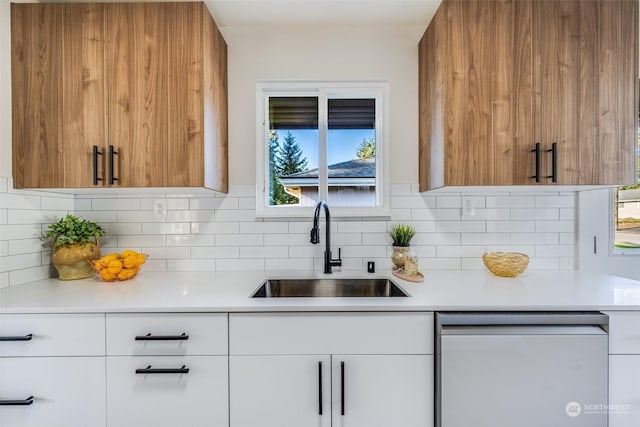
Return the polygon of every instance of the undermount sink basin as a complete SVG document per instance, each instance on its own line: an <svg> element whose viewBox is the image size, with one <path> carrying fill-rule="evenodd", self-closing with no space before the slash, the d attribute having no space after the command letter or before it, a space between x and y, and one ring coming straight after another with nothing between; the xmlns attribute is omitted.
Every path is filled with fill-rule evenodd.
<svg viewBox="0 0 640 427"><path fill-rule="evenodd" d="M342 278L332 279L319 278L321 279L267 279L254 293L251 298L276 298L299 297L409 297L405 291L389 279L384 278L346 279Z"/></svg>

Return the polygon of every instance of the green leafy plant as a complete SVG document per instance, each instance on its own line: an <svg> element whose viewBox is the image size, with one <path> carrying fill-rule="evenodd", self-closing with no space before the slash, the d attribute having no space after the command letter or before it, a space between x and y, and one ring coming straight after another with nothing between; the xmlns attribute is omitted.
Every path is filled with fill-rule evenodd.
<svg viewBox="0 0 640 427"><path fill-rule="evenodd" d="M48 226L48 230L42 234L45 239L54 238L54 247L58 247L64 245L79 244L83 246L92 241L91 239L103 236L105 232L97 223L85 220L81 220L77 217L73 215L67 215L57 222Z"/></svg>
<svg viewBox="0 0 640 427"><path fill-rule="evenodd" d="M412 226L404 224L395 224L388 233L392 239L393 243L393 246L399 246L404 247L409 246L412 239L415 235L415 230Z"/></svg>

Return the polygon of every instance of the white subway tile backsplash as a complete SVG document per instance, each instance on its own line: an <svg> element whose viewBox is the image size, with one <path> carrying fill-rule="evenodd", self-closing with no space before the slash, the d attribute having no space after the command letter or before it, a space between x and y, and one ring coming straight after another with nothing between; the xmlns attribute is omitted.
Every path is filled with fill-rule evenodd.
<svg viewBox="0 0 640 427"><path fill-rule="evenodd" d="M97 198L92 200L92 210L105 211L123 211L127 210L132 211L140 210L141 205L140 200L136 199L107 199Z"/></svg>
<svg viewBox="0 0 640 427"><path fill-rule="evenodd" d="M191 224L183 222L183 223L177 222L179 223L142 223L142 234L189 234L191 229Z"/></svg>
<svg viewBox="0 0 640 427"><path fill-rule="evenodd" d="M262 246L264 247L256 246L250 246L246 247L240 247L240 258L285 258L289 256L289 248L282 246Z"/></svg>
<svg viewBox="0 0 640 427"><path fill-rule="evenodd" d="M9 286L51 275L50 248L42 245L41 234L48 224L71 212L83 218L100 223L108 233L101 241L104 253L129 248L141 250L151 255L144 267L146 271L304 270L323 270L324 233L325 217L321 218L320 245L313 245L308 241L313 218L267 219L255 217L255 185L231 185L229 195L213 193L209 195L167 194L156 193L72 196L42 192L13 191L7 178L0 178L0 286ZM342 248L343 267L335 271L366 272L366 260L376 261L378 273L390 270L391 242L387 232L393 224L404 223L413 225L417 233L412 242L412 250L419 258L421 271L454 269L477 270L485 269L480 258L485 250L506 250L524 252L532 257L530 268L574 268L575 193L529 191L495 192L484 190L463 195L459 193L420 194L416 183L396 183L391 186L391 218L339 218L332 222L332 252ZM462 198L471 200L475 210L475 216L462 216ZM154 207L157 200L166 202L166 216L156 217Z"/></svg>
<svg viewBox="0 0 640 427"><path fill-rule="evenodd" d="M191 247L191 254L192 258L223 259L236 259L240 258L240 252L239 247Z"/></svg>

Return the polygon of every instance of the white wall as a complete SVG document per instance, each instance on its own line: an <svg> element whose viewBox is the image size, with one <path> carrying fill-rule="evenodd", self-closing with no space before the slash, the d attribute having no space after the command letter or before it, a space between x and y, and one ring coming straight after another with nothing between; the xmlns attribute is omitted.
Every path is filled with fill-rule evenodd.
<svg viewBox="0 0 640 427"><path fill-rule="evenodd" d="M389 138L391 182L417 182L418 128L418 60L417 43L424 28L409 26L315 26L227 27L221 28L229 46L229 130L230 184L256 184L255 164L256 82L260 80L380 80L389 82L388 104L389 108L388 132Z"/></svg>
<svg viewBox="0 0 640 427"><path fill-rule="evenodd" d="M4 176L7 177L11 176L11 70L10 47L10 0L0 0L0 95L0 131L0 177Z"/></svg>

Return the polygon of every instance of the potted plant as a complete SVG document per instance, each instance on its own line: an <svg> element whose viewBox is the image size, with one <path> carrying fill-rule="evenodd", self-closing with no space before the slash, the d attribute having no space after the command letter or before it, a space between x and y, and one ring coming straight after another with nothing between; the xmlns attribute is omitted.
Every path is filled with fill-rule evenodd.
<svg viewBox="0 0 640 427"><path fill-rule="evenodd" d="M45 239L53 239L52 263L58 272L60 280L71 280L92 277L95 273L90 261L100 258L99 237L104 236L104 231L97 223L80 219L73 215L67 215L56 223L49 225L47 231L42 234Z"/></svg>
<svg viewBox="0 0 640 427"><path fill-rule="evenodd" d="M394 269L400 268L404 268L404 263L407 258L411 240L415 235L415 230L412 226L404 224L395 224L388 233L393 241L393 253L391 258L395 266Z"/></svg>

